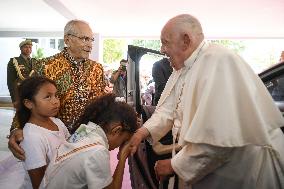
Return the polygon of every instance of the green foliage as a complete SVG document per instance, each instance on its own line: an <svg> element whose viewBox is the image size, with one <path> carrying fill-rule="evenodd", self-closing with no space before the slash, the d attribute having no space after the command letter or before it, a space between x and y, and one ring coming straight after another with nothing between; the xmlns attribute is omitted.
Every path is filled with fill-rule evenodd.
<svg viewBox="0 0 284 189"><path fill-rule="evenodd" d="M122 58L126 58L123 56L126 54L127 48L127 41L123 39L105 39L103 42L103 62L107 64L110 64L114 62L119 62ZM129 44L133 45L151 49L159 51L160 49L161 43L160 45L160 40L147 40L135 39Z"/></svg>
<svg viewBox="0 0 284 189"><path fill-rule="evenodd" d="M142 47L155 50L160 51L161 45L160 40L144 40L137 39L133 40L132 44L136 46Z"/></svg>
<svg viewBox="0 0 284 189"><path fill-rule="evenodd" d="M239 40L208 40L211 42L217 44L223 45L223 46L233 50L238 53L240 53L244 51L245 49L245 45L243 41Z"/></svg>
<svg viewBox="0 0 284 189"><path fill-rule="evenodd" d="M35 55L33 52L32 57L32 58L39 59L44 58L45 57L43 52L43 48L37 48L36 51Z"/></svg>
<svg viewBox="0 0 284 189"><path fill-rule="evenodd" d="M111 64L111 63L120 61L123 57L124 53L124 50L126 46L126 42L125 40L117 39L105 39L103 42L103 62L107 64Z"/></svg>

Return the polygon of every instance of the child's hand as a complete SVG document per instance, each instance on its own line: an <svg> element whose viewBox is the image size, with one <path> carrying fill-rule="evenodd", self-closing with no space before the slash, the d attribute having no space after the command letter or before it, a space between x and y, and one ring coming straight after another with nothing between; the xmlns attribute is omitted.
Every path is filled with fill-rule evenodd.
<svg viewBox="0 0 284 189"><path fill-rule="evenodd" d="M131 150L130 145L128 142L128 141L126 142L119 147L118 159L121 160L123 160L124 159L125 161L130 154L130 148Z"/></svg>

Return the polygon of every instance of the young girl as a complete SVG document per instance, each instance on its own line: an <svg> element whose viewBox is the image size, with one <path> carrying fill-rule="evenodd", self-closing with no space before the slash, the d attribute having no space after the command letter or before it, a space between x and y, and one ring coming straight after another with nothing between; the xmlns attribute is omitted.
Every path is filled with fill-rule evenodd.
<svg viewBox="0 0 284 189"><path fill-rule="evenodd" d="M56 149L70 134L64 124L58 119L53 117L58 113L60 102L56 95L57 91L55 82L44 77L35 76L37 77L32 77L25 80L21 83L18 90L19 100L19 106L17 110L18 111L20 127L23 128L23 133L24 139L20 145L24 149L26 158L24 162L24 166L27 171L24 184L23 184L22 188L38 188L44 175L47 166L53 156Z"/></svg>
<svg viewBox="0 0 284 189"><path fill-rule="evenodd" d="M75 133L70 137L68 141L61 145L58 149L55 157L49 165L40 187L49 189L58 188L64 189L91 188L95 189L108 188L113 188L111 189L121 188L125 162L129 154L129 146L124 144L137 129L137 119L136 114L132 107L123 102L116 101L114 94L108 94L97 99L87 107L84 113L79 120L78 124L82 123ZM110 159L109 151L112 150L120 146L119 161L113 176L111 176Z"/></svg>

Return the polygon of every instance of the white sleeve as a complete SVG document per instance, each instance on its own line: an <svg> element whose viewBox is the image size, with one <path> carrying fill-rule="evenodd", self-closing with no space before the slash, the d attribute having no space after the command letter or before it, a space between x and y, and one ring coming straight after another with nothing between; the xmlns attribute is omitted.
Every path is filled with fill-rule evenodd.
<svg viewBox="0 0 284 189"><path fill-rule="evenodd" d="M25 157L24 166L26 170L29 170L41 167L47 165L47 154L48 149L46 145L47 143L40 133L31 133L29 132L24 134L24 139L21 143L21 147L24 149L25 153Z"/></svg>
<svg viewBox="0 0 284 189"><path fill-rule="evenodd" d="M172 129L173 123L174 100L174 96L173 91L167 98L161 106L157 108L153 114L152 114L151 118L146 121L143 125L143 126L147 128L147 129L151 135L151 139L153 143L155 143L161 139L164 136Z"/></svg>
<svg viewBox="0 0 284 189"><path fill-rule="evenodd" d="M106 148L101 148L93 153L92 155L88 157L84 164L85 178L89 189L93 189L104 188L111 184L112 180L111 170L110 165L110 157L109 152Z"/></svg>
<svg viewBox="0 0 284 189"><path fill-rule="evenodd" d="M198 181L208 174L212 172L219 167L225 163L229 161L229 158L233 149L234 148L222 147L218 147L210 145L204 144L193 144L191 143L182 148L172 159L171 164L174 170L177 175L190 184L192 184Z"/></svg>

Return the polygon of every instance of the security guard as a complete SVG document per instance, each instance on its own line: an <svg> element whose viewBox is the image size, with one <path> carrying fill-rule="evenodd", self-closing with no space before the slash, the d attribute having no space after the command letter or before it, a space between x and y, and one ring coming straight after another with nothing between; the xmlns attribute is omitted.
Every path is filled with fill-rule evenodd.
<svg viewBox="0 0 284 189"><path fill-rule="evenodd" d="M14 105L15 107L16 95L16 93L15 95L17 85L26 78L31 76L35 73L34 72L32 68L32 64L35 59L32 59L30 56L32 52L32 41L30 40L24 40L26 41L22 41L19 45L21 52L20 56L18 57L11 58L7 66L7 83L11 98Z"/></svg>

